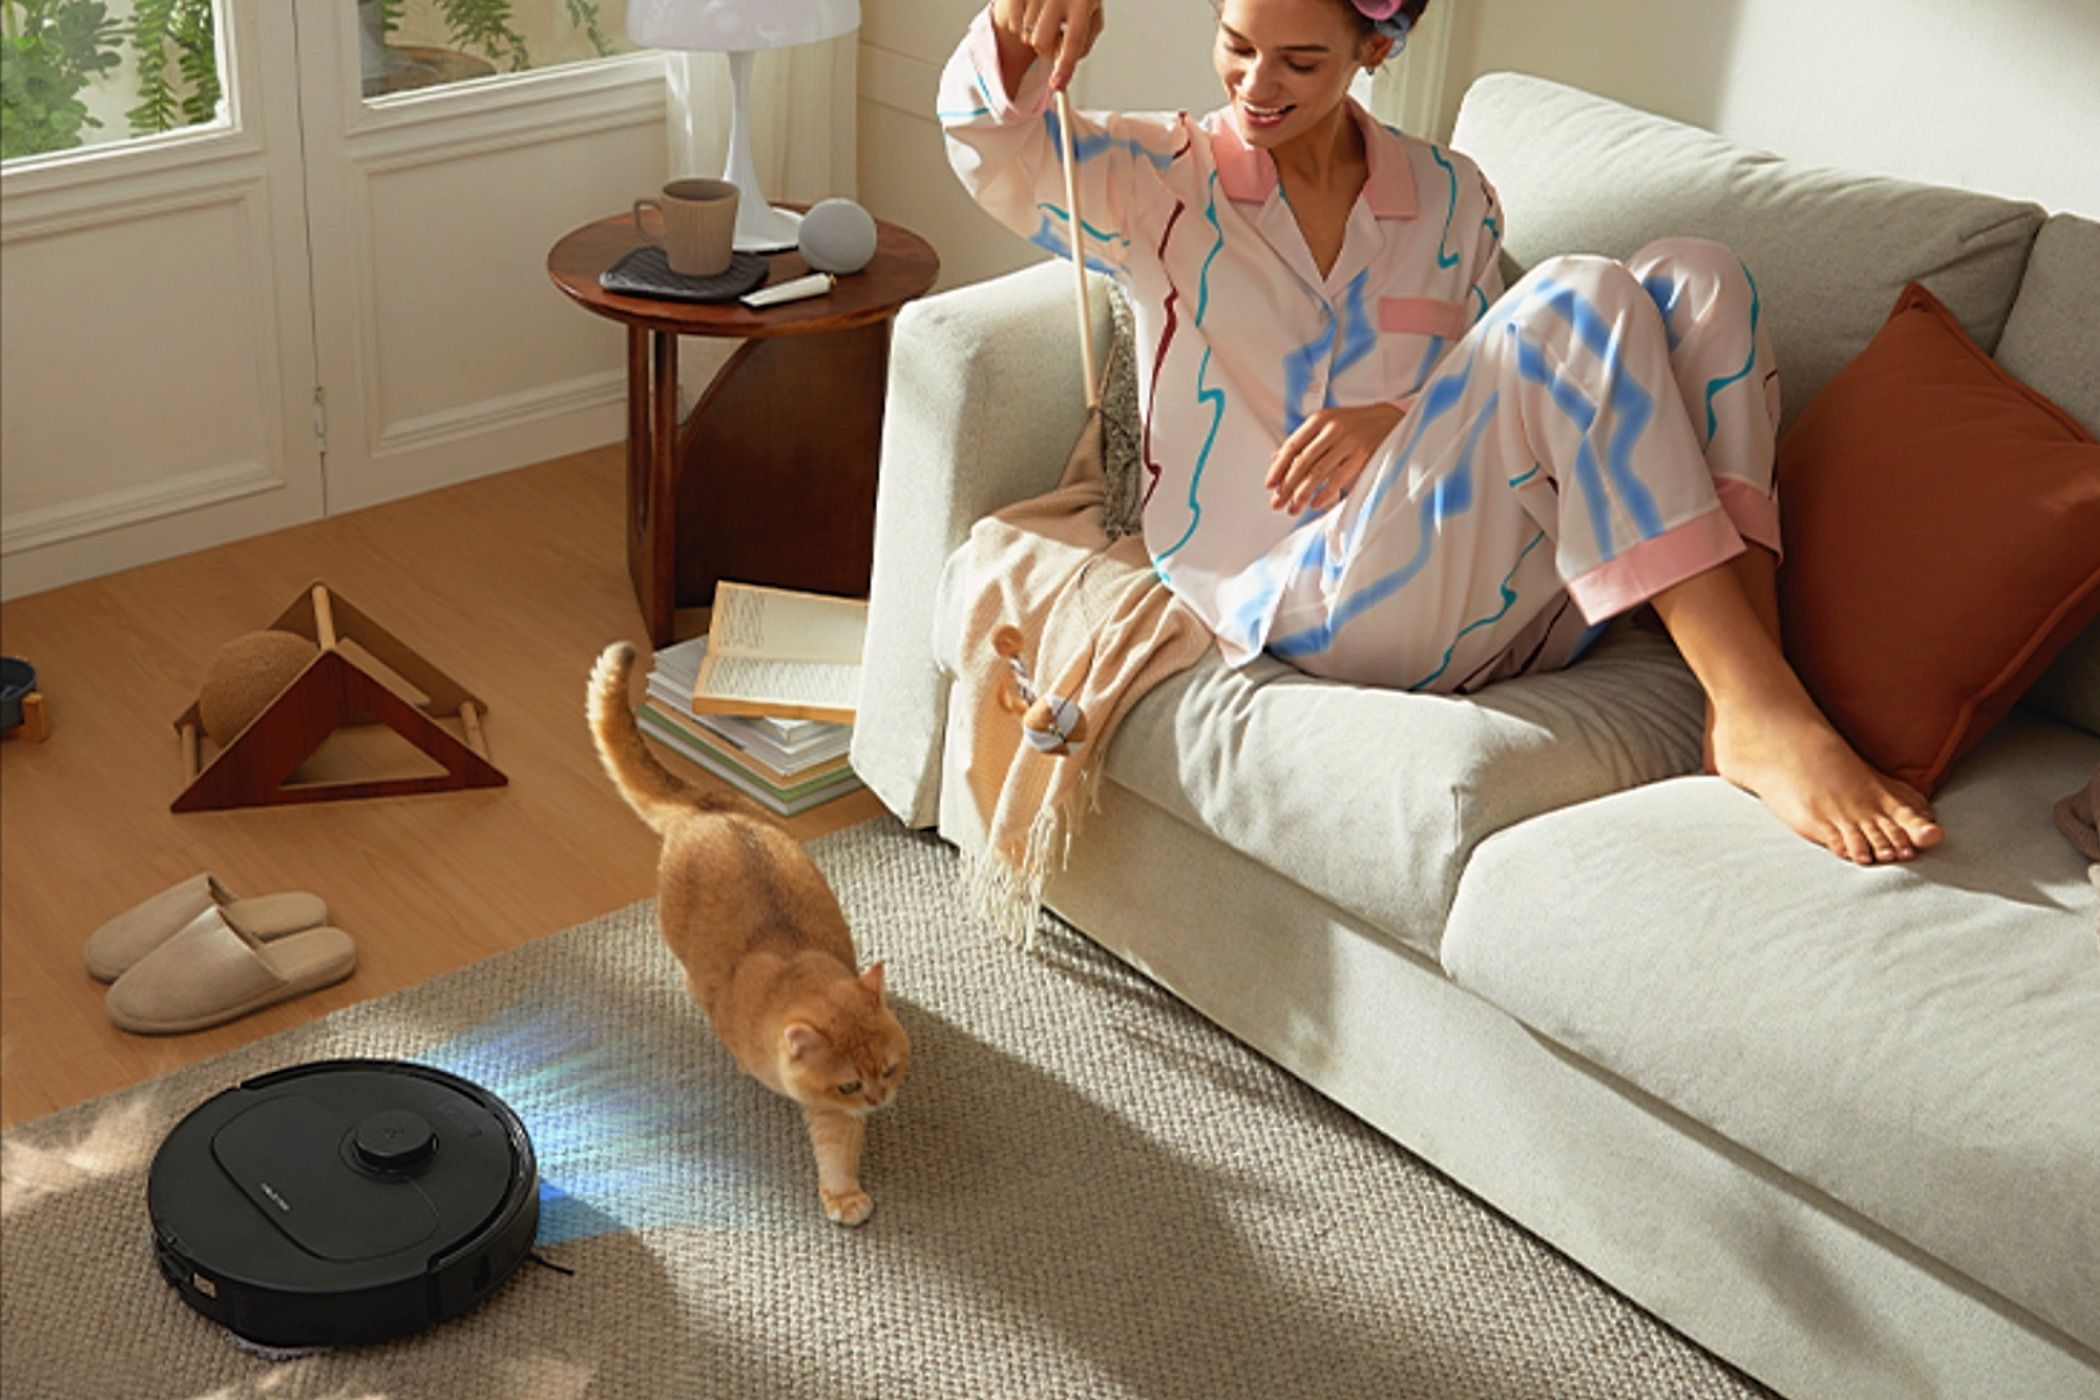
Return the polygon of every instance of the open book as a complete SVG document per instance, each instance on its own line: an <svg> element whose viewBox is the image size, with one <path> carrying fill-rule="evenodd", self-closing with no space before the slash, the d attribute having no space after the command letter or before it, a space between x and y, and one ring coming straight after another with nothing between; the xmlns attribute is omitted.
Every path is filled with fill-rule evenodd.
<svg viewBox="0 0 2100 1400"><path fill-rule="evenodd" d="M695 713L780 716L844 723L853 722L857 703L867 612L866 601L788 591L724 581L717 585L706 653L699 666L691 707Z"/></svg>

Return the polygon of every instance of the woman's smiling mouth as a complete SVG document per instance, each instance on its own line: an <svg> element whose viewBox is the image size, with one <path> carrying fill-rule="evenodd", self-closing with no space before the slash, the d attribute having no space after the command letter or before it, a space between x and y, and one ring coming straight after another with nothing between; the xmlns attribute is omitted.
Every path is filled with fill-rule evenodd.
<svg viewBox="0 0 2100 1400"><path fill-rule="evenodd" d="M1240 102L1240 106L1250 125L1258 128L1273 127L1281 123L1295 108L1295 104L1289 104L1281 107L1271 108L1260 107L1242 98Z"/></svg>

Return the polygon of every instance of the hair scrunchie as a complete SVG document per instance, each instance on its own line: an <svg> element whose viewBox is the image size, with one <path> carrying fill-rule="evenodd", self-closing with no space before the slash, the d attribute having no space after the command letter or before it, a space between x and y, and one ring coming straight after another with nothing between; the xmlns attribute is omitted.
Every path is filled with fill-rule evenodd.
<svg viewBox="0 0 2100 1400"><path fill-rule="evenodd" d="M1372 21L1377 32L1393 40L1395 54L1404 47L1414 20L1405 11L1406 0L1351 0L1353 7L1365 18Z"/></svg>

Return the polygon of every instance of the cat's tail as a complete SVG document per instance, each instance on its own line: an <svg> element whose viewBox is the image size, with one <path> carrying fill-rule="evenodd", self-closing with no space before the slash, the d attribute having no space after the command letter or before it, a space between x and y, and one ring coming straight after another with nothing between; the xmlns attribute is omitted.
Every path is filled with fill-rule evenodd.
<svg viewBox="0 0 2100 1400"><path fill-rule="evenodd" d="M623 642L608 646L597 660L589 682L587 711L591 732L602 763L620 793L641 818L661 835L676 819L699 812L734 812L763 817L763 810L735 795L695 790L663 766L646 745L628 700L630 676L637 655L634 646Z"/></svg>

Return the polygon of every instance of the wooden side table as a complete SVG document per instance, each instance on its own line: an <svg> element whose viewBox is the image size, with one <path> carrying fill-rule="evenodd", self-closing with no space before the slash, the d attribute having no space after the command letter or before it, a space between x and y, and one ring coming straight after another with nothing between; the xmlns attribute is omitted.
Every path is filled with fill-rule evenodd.
<svg viewBox="0 0 2100 1400"><path fill-rule="evenodd" d="M548 254L553 283L581 305L628 328L627 538L629 571L653 644L671 643L676 607L709 605L720 578L851 596L865 596L872 562L873 515L891 320L903 305L931 288L940 264L930 244L902 227L878 220L877 255L863 271L840 279L830 294L754 311L738 302L699 304L614 294L599 286L599 274L640 242L626 213L585 225L562 238ZM743 339L682 425L677 420L677 343L682 334ZM769 285L804 276L810 270L798 251L769 255Z"/></svg>

